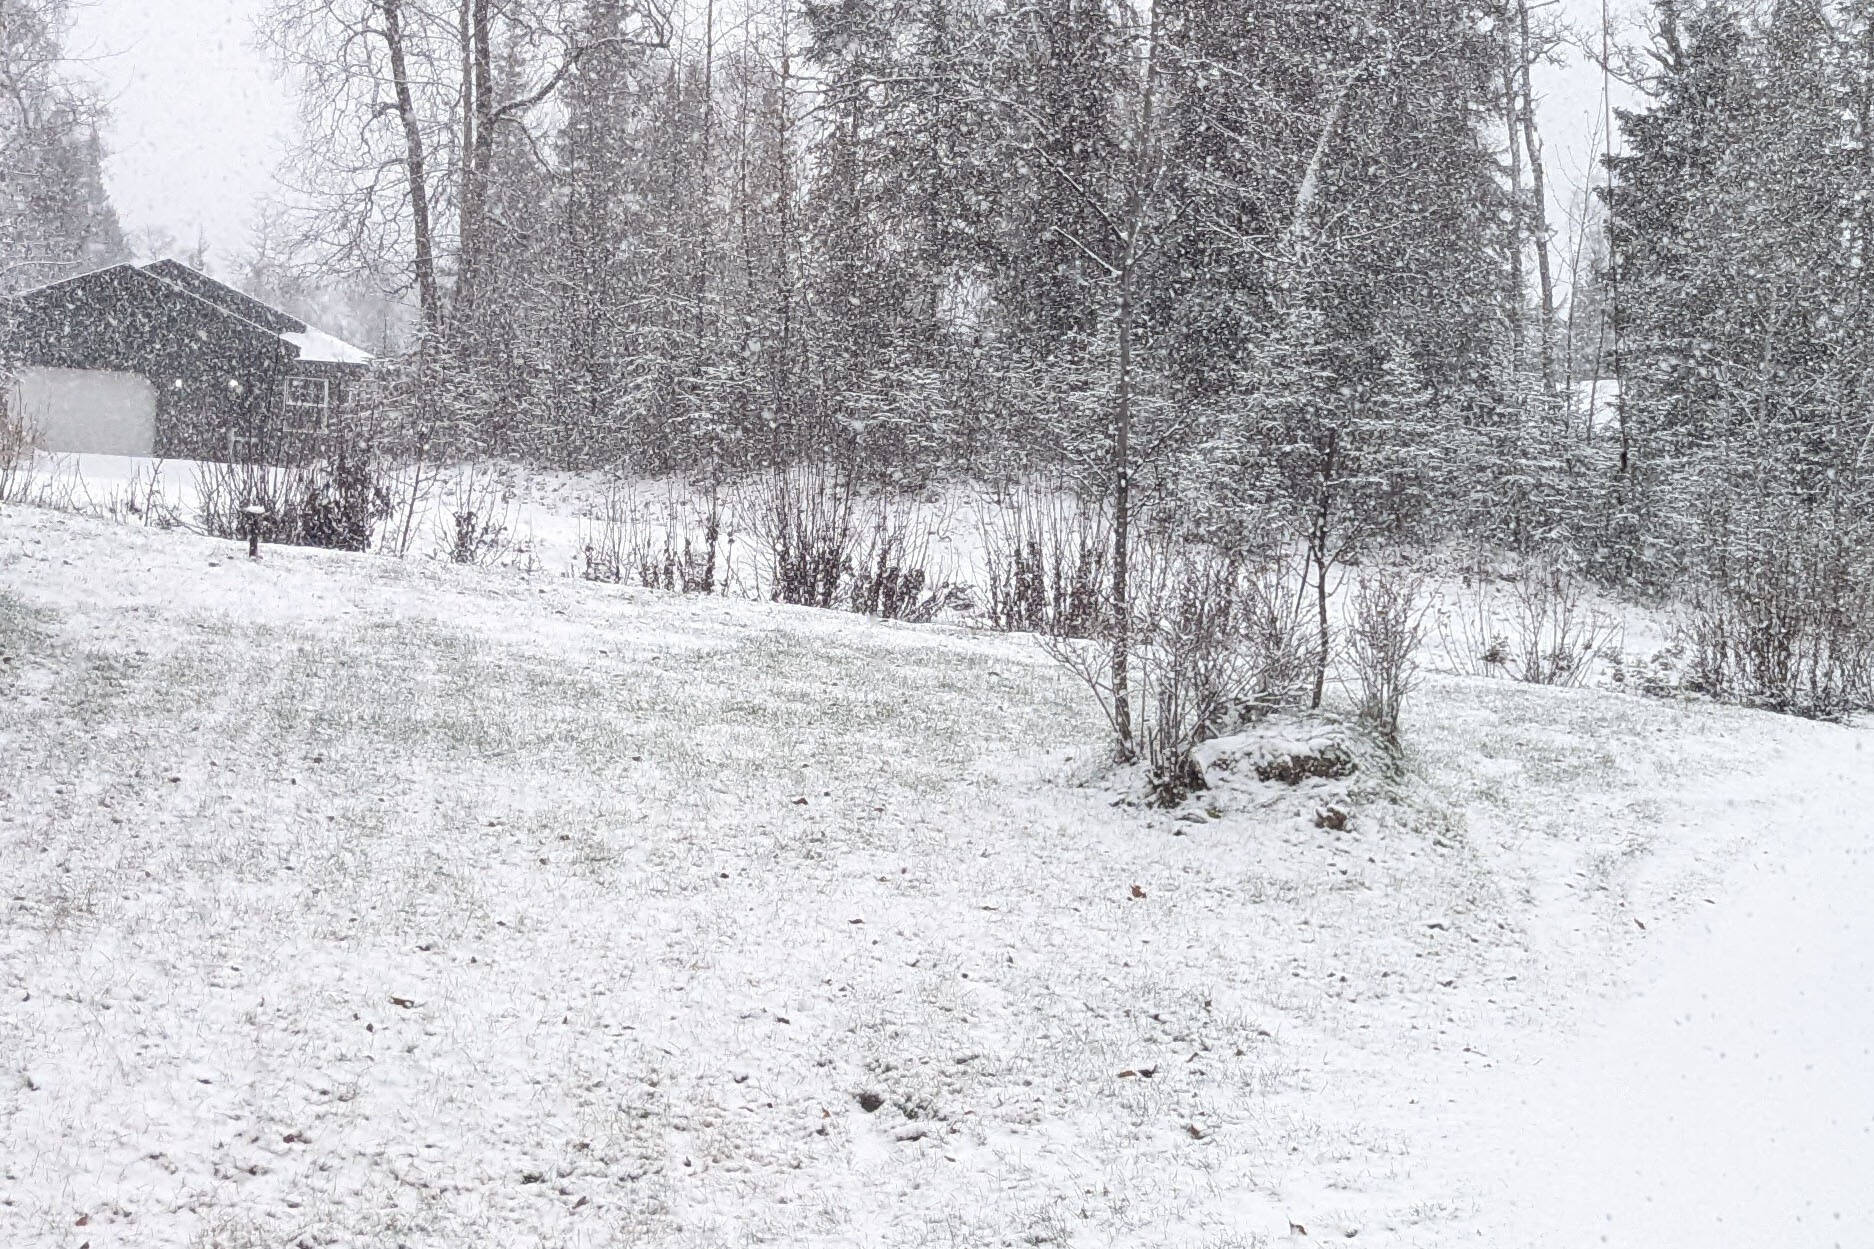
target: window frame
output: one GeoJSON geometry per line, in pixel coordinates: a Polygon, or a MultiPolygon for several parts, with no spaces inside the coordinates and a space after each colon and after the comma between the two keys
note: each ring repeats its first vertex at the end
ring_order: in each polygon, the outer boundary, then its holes
{"type": "Polygon", "coordinates": [[[299,374],[284,377],[281,393],[281,423],[284,432],[298,434],[322,434],[329,431],[334,402],[332,379],[299,374]],[[320,397],[316,401],[294,398],[296,384],[318,385],[320,397]],[[308,413],[316,413],[310,423],[306,423],[308,413]]]}

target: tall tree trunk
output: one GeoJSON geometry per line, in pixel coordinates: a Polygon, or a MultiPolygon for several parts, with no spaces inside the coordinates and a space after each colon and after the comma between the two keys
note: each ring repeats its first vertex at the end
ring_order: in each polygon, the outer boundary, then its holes
{"type": "Polygon", "coordinates": [[[469,80],[464,82],[465,109],[472,121],[464,120],[472,141],[464,155],[456,285],[453,311],[456,317],[473,316],[487,251],[487,200],[493,160],[495,110],[492,65],[490,0],[469,0],[468,42],[469,80]]]}
{"type": "Polygon", "coordinates": [[[405,161],[412,218],[415,278],[418,289],[422,332],[426,343],[438,327],[440,312],[434,260],[434,245],[429,207],[425,147],[415,108],[408,71],[400,0],[377,0],[384,23],[384,31],[391,67],[396,104],[405,139],[405,161]]]}
{"type": "Polygon", "coordinates": [[[1311,707],[1316,710],[1322,705],[1331,652],[1332,634],[1327,581],[1331,564],[1329,548],[1332,537],[1335,475],[1338,470],[1339,426],[1329,428],[1322,452],[1321,480],[1315,515],[1309,533],[1309,560],[1313,564],[1317,603],[1318,648],[1311,707]]]}
{"type": "MultiPolygon", "coordinates": [[[[1616,388],[1616,412],[1619,442],[1619,457],[1617,469],[1618,499],[1624,507],[1631,503],[1630,480],[1632,472],[1633,442],[1629,422],[1629,407],[1622,344],[1621,270],[1622,258],[1610,245],[1608,270],[1609,306],[1604,317],[1611,331],[1612,356],[1611,360],[1616,388]]],[[[1613,108],[1611,101],[1611,14],[1608,0],[1601,0],[1601,46],[1603,127],[1610,158],[1614,150],[1613,108]]],[[[1607,210],[1610,227],[1617,214],[1615,199],[1617,183],[1610,174],[1607,185],[1607,210]]]]}
{"type": "Polygon", "coordinates": [[[1531,231],[1537,256],[1540,294],[1539,321],[1540,341],[1539,352],[1544,391],[1552,393],[1555,388],[1554,340],[1555,336],[1555,303],[1546,202],[1546,180],[1534,111],[1531,66],[1533,55],[1531,42],[1528,0],[1517,0],[1520,27],[1522,104],[1521,115],[1525,149],[1529,162],[1533,197],[1531,231]]]}
{"type": "Polygon", "coordinates": [[[1112,591],[1113,630],[1110,661],[1114,724],[1120,758],[1129,762],[1136,754],[1130,704],[1130,658],[1131,630],[1129,570],[1130,542],[1130,444],[1132,417],[1132,364],[1135,266],[1129,253],[1121,264],[1118,327],[1119,367],[1113,448],[1114,521],[1112,591]]]}
{"type": "MultiPolygon", "coordinates": [[[[713,92],[716,0],[705,0],[702,82],[703,95],[700,142],[697,154],[697,188],[707,187],[711,176],[714,145],[715,103],[713,92]]],[[[713,248],[702,241],[710,235],[706,228],[698,232],[698,243],[693,254],[692,296],[695,319],[695,331],[699,371],[708,332],[709,315],[707,310],[713,248]]]]}
{"type": "Polygon", "coordinates": [[[466,171],[475,142],[475,102],[474,98],[472,0],[460,0],[458,15],[458,37],[460,52],[461,125],[457,163],[458,169],[466,171]]]}
{"type": "Polygon", "coordinates": [[[1522,147],[1518,114],[1518,76],[1515,69],[1513,52],[1506,40],[1504,47],[1503,79],[1504,83],[1504,103],[1510,165],[1509,280],[1509,311],[1513,360],[1519,374],[1524,362],[1526,338],[1525,318],[1526,280],[1524,265],[1525,234],[1522,147]]]}
{"type": "MultiPolygon", "coordinates": [[[[776,255],[780,325],[779,398],[784,400],[793,398],[793,372],[795,327],[794,272],[790,262],[794,244],[792,120],[789,95],[793,87],[791,68],[791,33],[784,20],[782,28],[779,88],[776,97],[777,187],[777,208],[778,216],[776,255]]],[[[787,410],[777,404],[777,411],[787,410]]]]}
{"type": "MultiPolygon", "coordinates": [[[[1347,72],[1335,96],[1296,191],[1289,231],[1289,247],[1286,259],[1296,291],[1302,291],[1317,238],[1314,216],[1322,176],[1334,138],[1344,120],[1352,90],[1365,66],[1358,66],[1347,72]]],[[[1326,673],[1331,644],[1331,622],[1328,610],[1326,583],[1329,570],[1329,544],[1332,534],[1332,484],[1338,453],[1339,428],[1330,427],[1323,451],[1321,488],[1317,508],[1308,528],[1308,561],[1313,567],[1317,590],[1319,642],[1312,705],[1318,708],[1324,697],[1326,673]]]]}
{"type": "Polygon", "coordinates": [[[1159,14],[1154,2],[1150,12],[1141,81],[1140,105],[1128,179],[1119,264],[1118,355],[1118,383],[1115,408],[1113,447],[1114,532],[1113,538],[1111,679],[1114,723],[1119,757],[1127,762],[1137,756],[1130,698],[1131,618],[1130,586],[1131,514],[1131,441],[1133,414],[1134,369],[1133,364],[1137,271],[1145,233],[1150,189],[1157,179],[1156,90],[1159,14]]]}

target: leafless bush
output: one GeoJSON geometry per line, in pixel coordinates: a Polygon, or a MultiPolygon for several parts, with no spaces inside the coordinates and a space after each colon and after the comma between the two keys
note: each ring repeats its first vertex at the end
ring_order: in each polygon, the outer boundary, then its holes
{"type": "Polygon", "coordinates": [[[98,511],[74,457],[50,457],[50,466],[41,462],[38,449],[38,431],[17,402],[17,392],[10,394],[8,375],[0,371],[0,504],[15,503],[57,511],[91,514],[98,511]]]}
{"type": "Polygon", "coordinates": [[[122,523],[138,523],[161,529],[171,529],[183,525],[181,509],[169,500],[163,481],[163,463],[159,462],[134,469],[130,482],[106,500],[104,509],[107,517],[122,523]]]}
{"type": "Polygon", "coordinates": [[[512,528],[513,494],[498,467],[474,462],[458,468],[443,489],[441,510],[435,522],[439,550],[453,563],[480,566],[496,564],[515,549],[512,528]]]}
{"type": "Polygon", "coordinates": [[[1452,671],[1465,675],[1496,676],[1507,674],[1511,655],[1510,641],[1494,611],[1494,600],[1484,577],[1467,577],[1462,589],[1453,595],[1443,596],[1435,614],[1435,626],[1445,658],[1452,671]]]}
{"type": "Polygon", "coordinates": [[[370,550],[377,527],[391,514],[392,498],[368,452],[340,449],[333,457],[290,466],[207,462],[197,467],[195,479],[199,520],[204,533],[234,540],[246,536],[246,507],[261,507],[260,534],[264,542],[353,551],[370,550]]]}
{"type": "Polygon", "coordinates": [[[712,594],[725,583],[728,558],[733,549],[734,535],[725,525],[725,510],[720,491],[712,484],[700,500],[674,489],[666,494],[659,517],[630,487],[620,486],[607,493],[603,513],[588,530],[581,554],[581,576],[588,580],[616,583],[633,583],[674,592],[712,594]]]}
{"type": "Polygon", "coordinates": [[[108,507],[101,509],[92,495],[75,457],[39,457],[29,449],[10,471],[0,469],[0,503],[15,503],[53,511],[90,515],[108,511],[108,507]]]}
{"type": "Polygon", "coordinates": [[[882,618],[925,622],[934,618],[943,608],[965,601],[963,591],[945,578],[933,555],[942,520],[916,500],[895,500],[881,494],[866,503],[867,518],[854,545],[848,601],[853,611],[882,618]]]}
{"type": "Polygon", "coordinates": [[[308,471],[306,467],[286,468],[255,463],[203,462],[194,470],[198,520],[203,532],[218,538],[235,539],[244,536],[247,521],[244,509],[255,505],[263,509],[262,538],[267,541],[287,541],[283,535],[293,530],[297,504],[308,471]]]}
{"type": "Polygon", "coordinates": [[[1346,649],[1357,684],[1358,715],[1387,746],[1397,746],[1403,703],[1411,690],[1417,673],[1417,654],[1425,634],[1427,611],[1422,578],[1401,567],[1378,567],[1357,576],[1348,623],[1346,649]]]}
{"type": "Polygon", "coordinates": [[[1486,676],[1505,675],[1526,683],[1572,687],[1581,685],[1593,674],[1595,658],[1619,648],[1623,631],[1619,620],[1589,603],[1587,581],[1558,558],[1536,557],[1522,561],[1509,579],[1509,589],[1499,592],[1490,573],[1482,570],[1437,611],[1436,627],[1443,650],[1454,671],[1486,676]]]}
{"type": "Polygon", "coordinates": [[[743,528],[754,536],[766,560],[767,598],[796,605],[834,608],[850,569],[858,517],[857,475],[849,467],[820,461],[774,469],[754,483],[743,499],[743,528]]]}
{"type": "Polygon", "coordinates": [[[1249,618],[1241,565],[1230,557],[1200,549],[1147,554],[1145,575],[1135,586],[1140,616],[1134,638],[1141,698],[1139,722],[1141,744],[1158,796],[1169,805],[1203,784],[1190,755],[1199,743],[1224,731],[1245,689],[1252,684],[1256,662],[1247,627],[1249,618]]]}
{"type": "Polygon", "coordinates": [[[443,465],[428,459],[428,439],[420,436],[410,440],[408,461],[386,472],[386,486],[391,499],[391,510],[384,526],[381,549],[399,558],[407,557],[442,475],[443,465]]]}
{"type": "Polygon", "coordinates": [[[582,539],[578,574],[585,580],[615,584],[625,583],[631,566],[627,552],[634,547],[633,530],[643,522],[635,495],[628,488],[616,487],[606,493],[602,511],[597,517],[582,523],[582,539]]]}
{"type": "Polygon", "coordinates": [[[1110,578],[1114,536],[1105,507],[1066,492],[1030,488],[987,510],[982,523],[988,618],[994,628],[1005,631],[1027,631],[1059,637],[1092,638],[1105,631],[1104,608],[1110,578]]]}
{"type": "Polygon", "coordinates": [[[33,473],[33,463],[36,452],[36,437],[24,414],[9,397],[8,376],[0,372],[0,504],[26,502],[33,473]]]}
{"type": "Polygon", "coordinates": [[[1306,700],[1318,659],[1308,607],[1309,576],[1304,560],[1278,550],[1246,563],[1243,587],[1248,644],[1257,661],[1252,676],[1237,706],[1237,720],[1248,723],[1277,710],[1298,705],[1306,700]]]}
{"type": "Polygon", "coordinates": [[[668,496],[660,544],[647,538],[633,550],[633,559],[642,585],[679,593],[713,594],[717,587],[723,531],[723,510],[720,492],[712,485],[699,500],[679,497],[674,491],[668,496]]]}
{"type": "Polygon", "coordinates": [[[1511,658],[1511,673],[1526,683],[1575,687],[1585,683],[1592,671],[1594,658],[1620,643],[1621,625],[1617,619],[1586,603],[1586,580],[1555,559],[1534,559],[1523,562],[1512,591],[1513,608],[1514,652],[1511,658]]]}
{"type": "MultiPolygon", "coordinates": [[[[1132,592],[1129,705],[1155,798],[1170,806],[1203,784],[1191,756],[1196,746],[1271,711],[1306,701],[1314,657],[1307,634],[1302,568],[1276,560],[1265,565],[1207,547],[1156,540],[1139,544],[1129,576],[1132,592]]],[[[1041,636],[1049,653],[1087,684],[1110,718],[1113,714],[1109,637],[1086,638],[1052,631],[1041,636]]],[[[1110,620],[1109,601],[1102,596],[1095,619],[1110,620]]]]}
{"type": "Polygon", "coordinates": [[[1832,719],[1874,705],[1874,568],[1860,543],[1813,532],[1793,534],[1733,561],[1693,595],[1677,630],[1688,653],[1687,684],[1714,697],[1810,718],[1832,719]]]}

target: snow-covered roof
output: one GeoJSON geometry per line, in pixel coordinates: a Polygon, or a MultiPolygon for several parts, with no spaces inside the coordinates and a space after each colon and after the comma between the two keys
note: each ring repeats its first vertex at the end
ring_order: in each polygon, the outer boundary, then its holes
{"type": "Polygon", "coordinates": [[[143,267],[146,272],[211,302],[232,314],[257,323],[276,333],[295,348],[301,361],[338,364],[367,365],[374,359],[369,353],[310,325],[301,319],[256,299],[173,259],[167,259],[143,267]]]}
{"type": "Polygon", "coordinates": [[[293,348],[300,362],[360,367],[373,363],[373,355],[309,324],[303,320],[256,299],[171,258],[142,266],[120,264],[53,282],[13,295],[12,299],[24,299],[62,287],[120,273],[173,290],[189,300],[204,304],[250,331],[275,336],[293,348]]]}
{"type": "Polygon", "coordinates": [[[316,328],[309,327],[303,332],[288,332],[281,335],[283,339],[297,348],[302,361],[363,365],[371,363],[373,357],[368,353],[316,328]]]}

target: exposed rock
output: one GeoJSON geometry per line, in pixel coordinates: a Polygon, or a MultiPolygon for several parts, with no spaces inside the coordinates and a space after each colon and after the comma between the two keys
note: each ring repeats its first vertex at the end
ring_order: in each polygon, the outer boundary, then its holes
{"type": "Polygon", "coordinates": [[[1295,785],[1310,779],[1341,779],[1353,775],[1359,769],[1348,731],[1336,724],[1289,719],[1269,722],[1235,734],[1200,744],[1193,753],[1193,761],[1207,785],[1213,788],[1228,782],[1250,780],[1295,785]]]}

